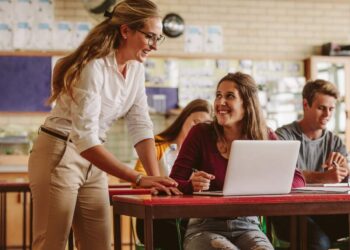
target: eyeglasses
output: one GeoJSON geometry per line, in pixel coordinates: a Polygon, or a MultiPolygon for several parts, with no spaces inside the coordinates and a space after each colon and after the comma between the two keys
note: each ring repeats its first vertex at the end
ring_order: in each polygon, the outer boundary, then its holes
{"type": "Polygon", "coordinates": [[[165,39],[165,36],[161,35],[157,37],[155,34],[147,33],[143,31],[139,30],[136,30],[139,32],[145,35],[145,37],[148,41],[148,44],[150,47],[155,45],[158,44],[156,45],[161,45],[165,39]]]}

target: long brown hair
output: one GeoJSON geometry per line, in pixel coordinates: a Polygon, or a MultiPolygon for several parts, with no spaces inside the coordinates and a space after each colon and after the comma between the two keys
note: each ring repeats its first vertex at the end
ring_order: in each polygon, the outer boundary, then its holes
{"type": "MultiPolygon", "coordinates": [[[[230,73],[225,76],[218,82],[217,89],[218,89],[221,83],[225,81],[230,81],[236,86],[243,101],[244,112],[244,116],[242,122],[242,135],[245,139],[256,140],[266,140],[268,137],[268,131],[265,120],[263,116],[261,108],[258,97],[258,89],[254,79],[250,75],[239,72],[234,73],[230,73]]],[[[215,134],[219,141],[226,143],[224,135],[223,127],[219,125],[216,117],[214,117],[213,126],[214,126],[215,134]]]]}
{"type": "Polygon", "coordinates": [[[172,124],[166,129],[157,135],[156,139],[156,143],[162,143],[174,141],[177,138],[181,131],[182,127],[186,120],[192,113],[199,112],[205,112],[209,114],[212,118],[213,112],[213,108],[211,104],[205,100],[200,99],[196,99],[192,101],[182,110],[182,111],[172,124]]]}
{"type": "Polygon", "coordinates": [[[62,94],[68,94],[74,101],[73,91],[73,87],[79,82],[81,73],[84,67],[88,63],[92,60],[104,57],[108,55],[119,47],[121,40],[120,29],[121,25],[126,24],[130,29],[135,30],[143,28],[147,19],[153,17],[159,17],[158,7],[151,0],[124,0],[118,2],[113,9],[110,16],[92,29],[79,47],[75,51],[59,60],[56,64],[53,71],[51,96],[48,100],[48,104],[52,103],[62,94]]]}

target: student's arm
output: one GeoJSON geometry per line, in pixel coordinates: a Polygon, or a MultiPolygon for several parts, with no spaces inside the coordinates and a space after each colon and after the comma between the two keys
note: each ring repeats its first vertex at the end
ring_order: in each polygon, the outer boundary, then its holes
{"type": "Polygon", "coordinates": [[[337,183],[342,181],[347,175],[347,171],[343,171],[345,170],[341,168],[334,168],[327,170],[324,172],[307,171],[303,171],[303,174],[305,178],[307,183],[337,183]]]}
{"type": "Polygon", "coordinates": [[[322,167],[325,169],[325,172],[308,172],[304,171],[304,174],[308,183],[336,183],[344,181],[345,177],[349,175],[349,168],[346,157],[347,154],[345,145],[342,143],[341,139],[335,136],[333,140],[334,144],[333,148],[333,152],[328,155],[326,160],[322,167]]]}
{"type": "Polygon", "coordinates": [[[159,168],[156,156],[155,145],[154,139],[145,139],[136,144],[135,147],[136,150],[140,160],[144,168],[148,175],[153,176],[158,176],[160,175],[159,168]]]}
{"type": "MultiPolygon", "coordinates": [[[[83,151],[81,155],[90,162],[102,170],[112,175],[128,181],[135,183],[139,173],[134,170],[130,168],[120,161],[110,152],[102,145],[97,145],[83,151]]],[[[177,182],[167,177],[162,177],[146,176],[141,178],[140,186],[145,187],[154,187],[165,192],[170,195],[171,191],[164,186],[175,186],[177,182]]]]}
{"type": "Polygon", "coordinates": [[[200,166],[202,149],[200,145],[200,139],[204,136],[201,132],[199,124],[192,128],[185,139],[182,145],[178,156],[175,162],[171,172],[169,176],[179,183],[178,187],[183,193],[188,194],[194,192],[192,184],[191,177],[194,170],[192,169],[199,169],[200,166]]]}
{"type": "Polygon", "coordinates": [[[134,167],[135,171],[139,172],[140,174],[147,175],[147,174],[140,160],[138,159],[134,167]]]}
{"type": "Polygon", "coordinates": [[[292,188],[303,187],[305,186],[306,182],[304,177],[302,173],[297,169],[295,169],[294,176],[292,184],[292,188]]]}

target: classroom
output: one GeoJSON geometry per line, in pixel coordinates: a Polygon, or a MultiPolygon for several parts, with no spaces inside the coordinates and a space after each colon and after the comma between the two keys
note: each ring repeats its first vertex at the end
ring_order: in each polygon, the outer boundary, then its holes
{"type": "Polygon", "coordinates": [[[99,249],[159,249],[164,250],[181,249],[349,249],[350,171],[350,2],[346,0],[117,0],[0,0],[0,249],[99,249]],[[237,173],[230,167],[243,165],[239,178],[248,188],[241,192],[228,181],[237,173]],[[224,191],[220,196],[204,195],[206,191],[224,191]]]}

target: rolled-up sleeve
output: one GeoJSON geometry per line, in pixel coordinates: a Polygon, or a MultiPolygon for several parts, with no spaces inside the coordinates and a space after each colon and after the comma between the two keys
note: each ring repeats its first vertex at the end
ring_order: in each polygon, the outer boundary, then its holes
{"type": "Polygon", "coordinates": [[[75,101],[71,102],[72,122],[72,127],[71,138],[80,153],[91,147],[102,144],[99,138],[99,118],[101,110],[101,94],[100,94],[103,83],[103,79],[102,68],[100,64],[94,61],[88,64],[87,64],[81,74],[81,79],[78,85],[74,87],[74,95],[75,101]]]}
{"type": "Polygon", "coordinates": [[[145,139],[154,138],[153,128],[153,124],[150,118],[148,105],[144,82],[144,73],[143,73],[139,83],[136,84],[137,88],[137,94],[135,100],[131,108],[127,113],[125,117],[127,124],[129,132],[133,145],[135,145],[139,142],[145,139]]]}

